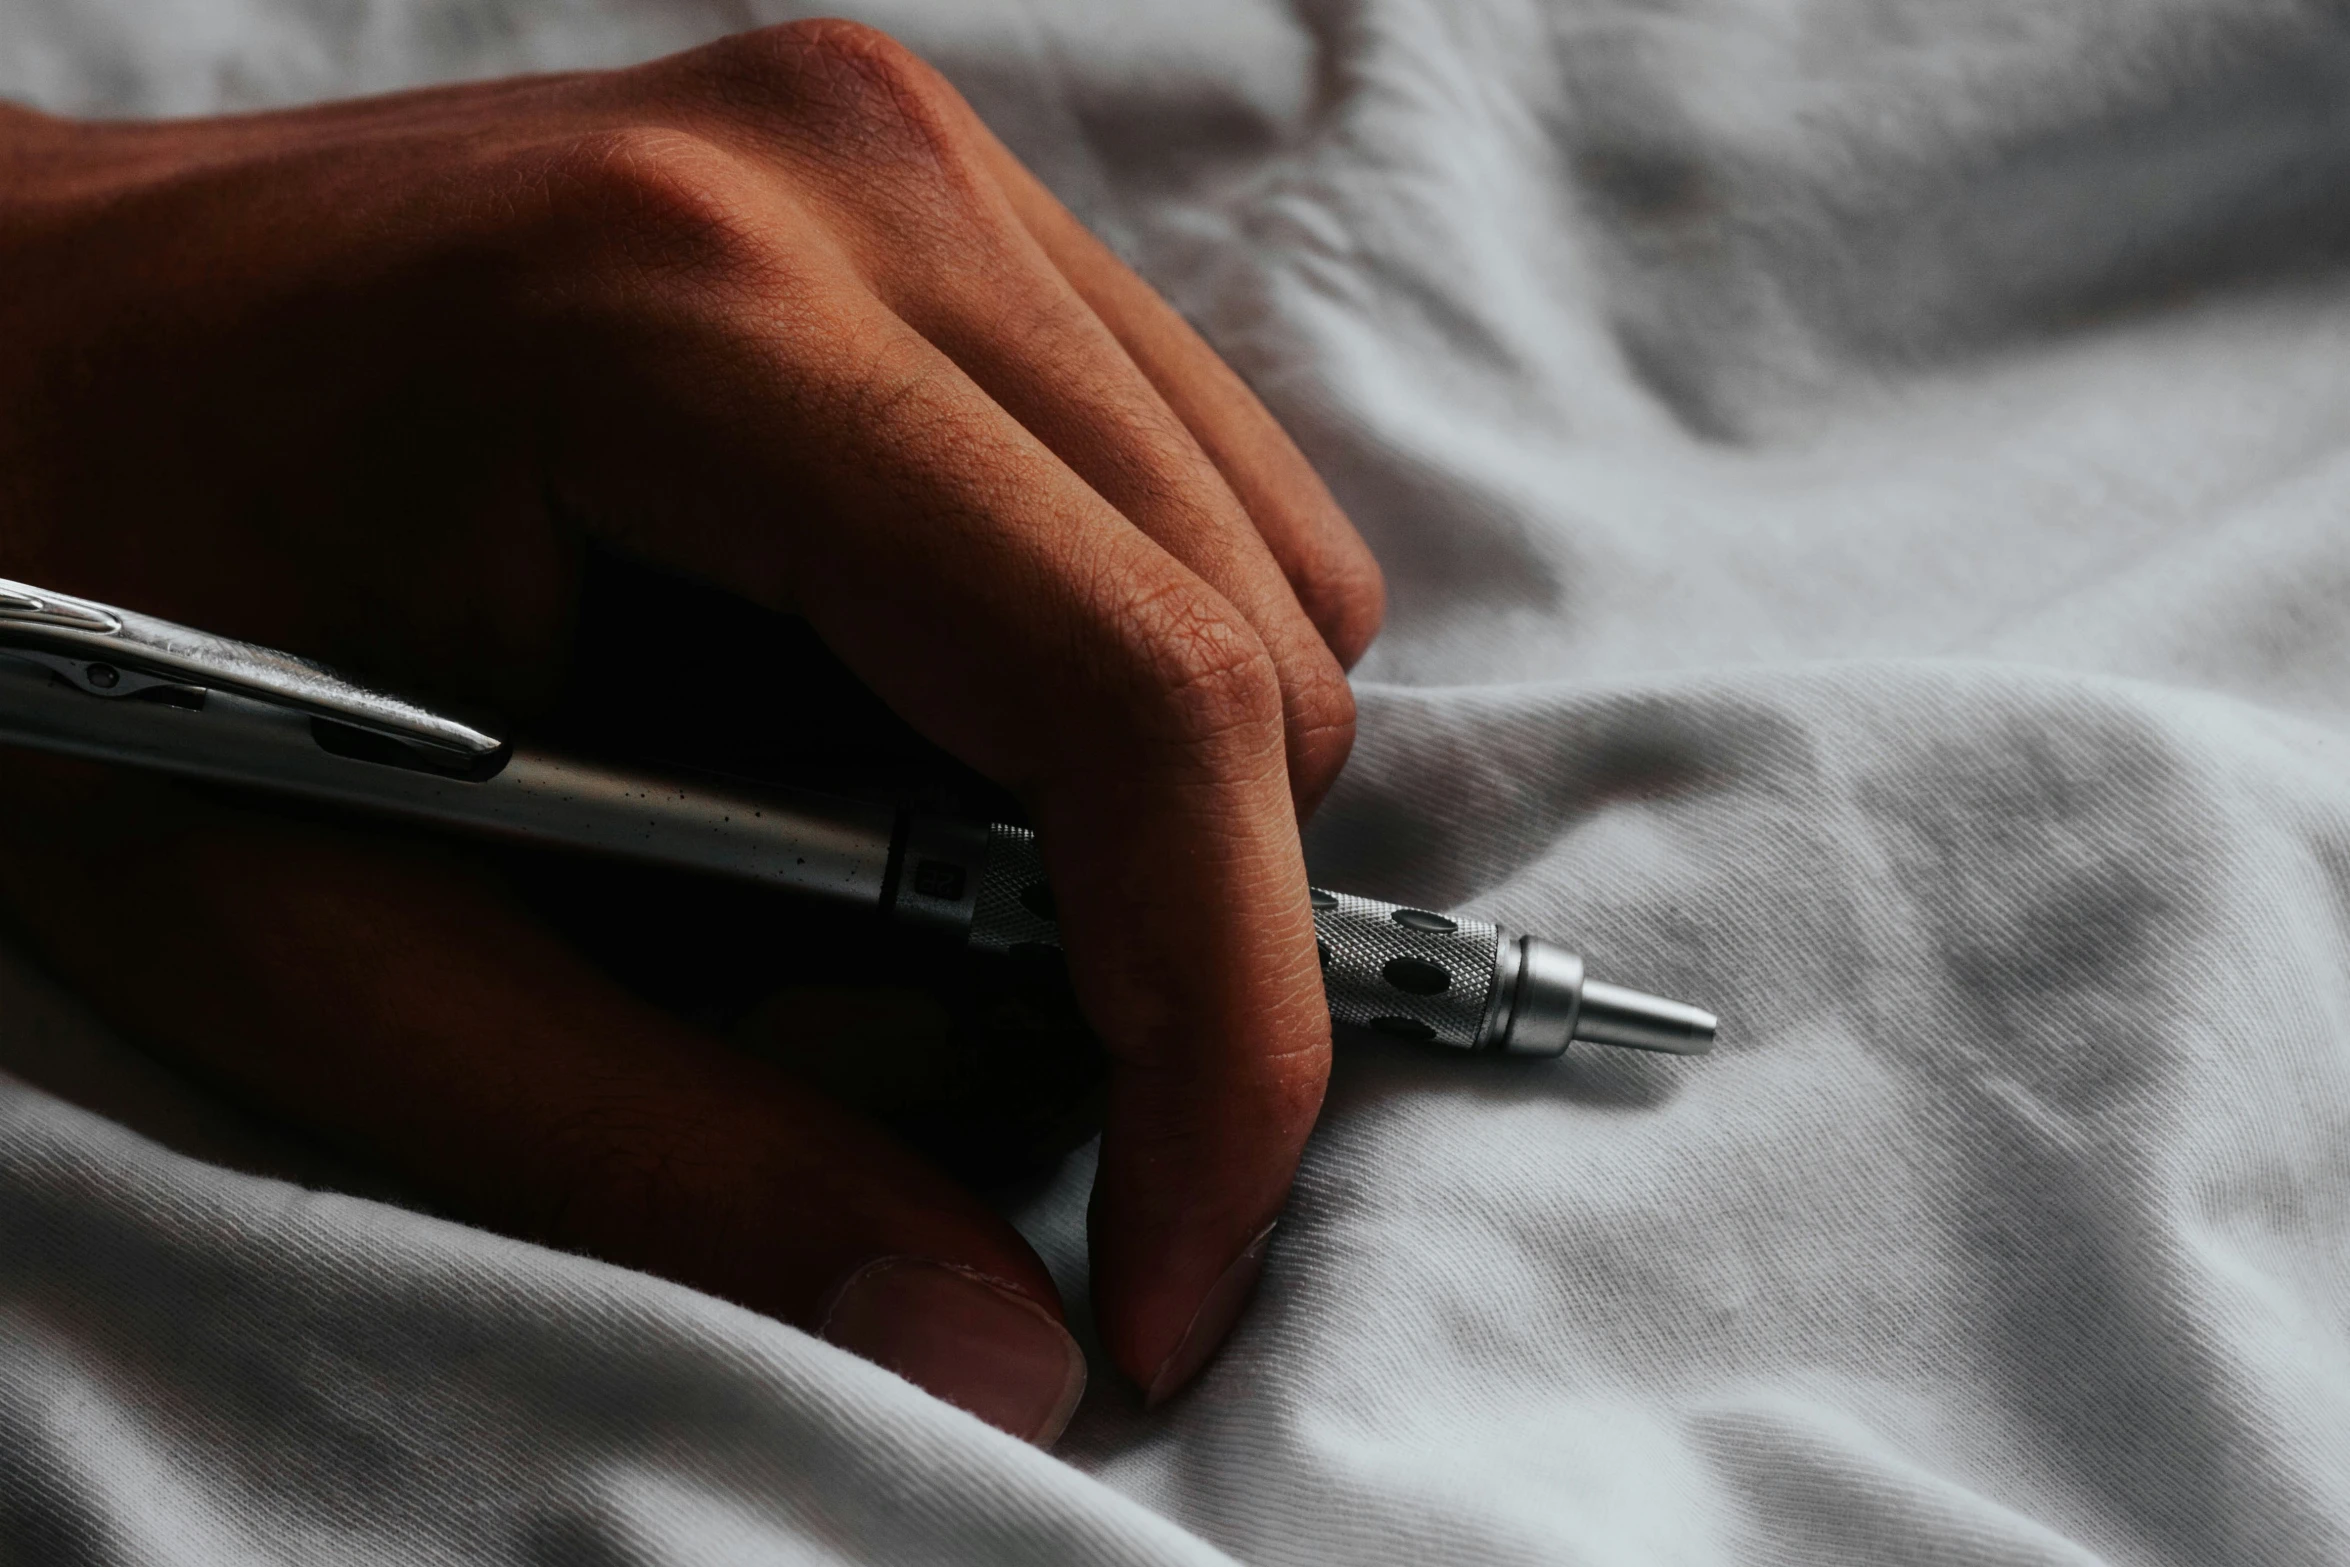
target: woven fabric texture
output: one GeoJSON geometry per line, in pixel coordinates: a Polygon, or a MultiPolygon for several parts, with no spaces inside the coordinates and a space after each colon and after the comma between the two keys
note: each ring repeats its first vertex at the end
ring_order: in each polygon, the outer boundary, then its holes
{"type": "MultiPolygon", "coordinates": [[[[2350,206],[2350,19],[2318,0],[1321,0],[873,0],[847,5],[937,60],[1040,173],[1196,320],[1298,435],[1391,571],[1392,626],[1362,670],[1359,757],[1310,836],[1318,883],[1566,939],[1605,977],[1719,1011],[1721,1048],[1688,1062],[1579,1048],[1559,1063],[1492,1062],[1383,1042],[1347,1051],[1252,1313],[1194,1391],[1146,1416],[1104,1365],[1058,1457],[1037,1454],[806,1336],[655,1281],[327,1188],[103,1034],[20,964],[1,968],[0,1286],[0,1560],[90,1562],[1607,1564],[2282,1564],[2350,1561],[2350,206]]],[[[0,91],[63,111],[145,114],[279,103],[456,76],[629,61],[792,12],[764,0],[13,0],[0,8],[0,91]]],[[[1020,1214],[1083,1316],[1083,1159],[1020,1214]]]]}

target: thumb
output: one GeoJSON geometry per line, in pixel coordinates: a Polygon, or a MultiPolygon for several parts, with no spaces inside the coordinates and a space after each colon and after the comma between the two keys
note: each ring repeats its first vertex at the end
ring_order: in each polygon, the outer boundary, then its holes
{"type": "Polygon", "coordinates": [[[465,1218],[674,1279],[785,1320],[876,1362],[1016,1436],[1049,1445],[1074,1411],[1086,1371],[1042,1262],[1002,1218],[861,1116],[634,998],[581,960],[481,871],[408,840],[268,817],[148,780],[13,754],[0,774],[0,891],[51,964],[119,1027],[250,1102],[382,1163],[465,1218]]]}

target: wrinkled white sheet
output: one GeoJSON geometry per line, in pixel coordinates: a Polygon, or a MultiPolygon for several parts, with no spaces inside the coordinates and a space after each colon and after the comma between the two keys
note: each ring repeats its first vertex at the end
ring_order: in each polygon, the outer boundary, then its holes
{"type": "MultiPolygon", "coordinates": [[[[630,1273],[178,1155],[26,1087],[0,1088],[0,1559],[28,1562],[476,1562],[2327,1563],[2350,1560],[2350,106],[2350,13],[2314,0],[1135,0],[879,0],[853,7],[937,59],[1013,142],[1240,363],[1331,479],[1392,571],[1392,629],[1363,671],[1360,758],[1311,838],[1324,881],[1571,936],[1609,976],[1717,1005],[1724,1044],[1697,1063],[1603,1054],[1508,1067],[1372,1046],[1346,1055],[1252,1317],[1195,1393],[1145,1418],[1104,1368],[1058,1459],[1038,1454],[794,1331],[630,1273]]],[[[69,111],[190,112],[540,66],[619,62],[790,13],[749,0],[0,0],[0,90],[69,111]]],[[[181,1147],[252,1166],[240,1137],[15,967],[0,984],[0,1057],[181,1147]]],[[[1080,1167],[1024,1218],[1081,1304],[1080,1167]]]]}

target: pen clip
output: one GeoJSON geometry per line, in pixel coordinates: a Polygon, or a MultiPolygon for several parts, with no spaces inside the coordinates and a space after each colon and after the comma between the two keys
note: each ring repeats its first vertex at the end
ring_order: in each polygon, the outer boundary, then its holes
{"type": "Polygon", "coordinates": [[[165,706],[201,707],[204,692],[222,690],[310,716],[322,746],[339,737],[363,748],[368,736],[416,749],[439,765],[463,772],[489,763],[504,751],[503,741],[471,725],[350,681],[319,664],[267,647],[234,641],[139,613],[0,579],[0,650],[39,662],[67,683],[94,697],[145,700],[165,706]]]}

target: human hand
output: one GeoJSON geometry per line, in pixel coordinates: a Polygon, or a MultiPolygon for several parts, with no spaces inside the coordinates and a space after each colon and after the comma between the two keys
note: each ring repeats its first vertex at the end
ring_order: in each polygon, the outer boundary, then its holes
{"type": "MultiPolygon", "coordinates": [[[[0,574],[306,653],[414,693],[538,711],[558,688],[588,539],[806,618],[835,653],[914,727],[1019,795],[1041,833],[1080,1000],[1111,1056],[1110,1098],[1091,1228],[1096,1314],[1108,1353],[1155,1401],[1190,1378],[1232,1323],[1320,1102],[1329,1044],[1296,824],[1343,764],[1354,718],[1343,674],[1381,618],[1377,568],[1306,464],[1230,370],[1023,171],[936,73],[869,29],[819,22],[754,33],[629,71],[480,84],[245,119],[101,127],[0,110],[0,574]]],[[[1001,1219],[857,1115],[624,993],[551,935],[461,851],[266,814],[143,780],[8,752],[0,789],[0,899],[50,963],[123,1028],[250,1101],[375,1157],[469,1217],[667,1275],[825,1334],[1021,1435],[1049,1442],[1073,1406],[1083,1371],[1042,1264],[1001,1219]]]]}

